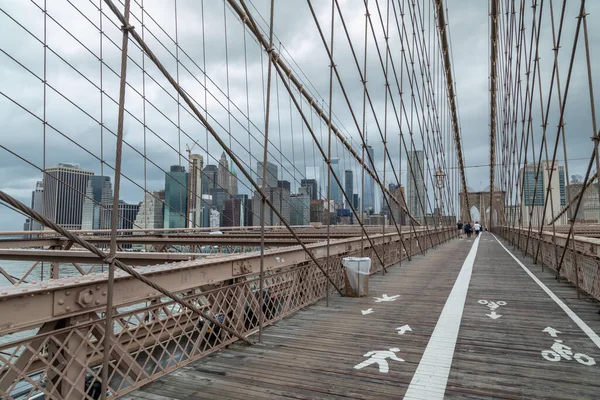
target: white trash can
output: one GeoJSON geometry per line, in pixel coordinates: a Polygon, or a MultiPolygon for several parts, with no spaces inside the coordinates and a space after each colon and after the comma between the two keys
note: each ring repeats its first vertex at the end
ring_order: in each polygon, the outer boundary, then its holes
{"type": "Polygon", "coordinates": [[[347,257],[342,259],[342,264],[345,268],[345,286],[346,296],[351,297],[362,297],[368,295],[369,274],[372,260],[368,257],[347,257]]]}

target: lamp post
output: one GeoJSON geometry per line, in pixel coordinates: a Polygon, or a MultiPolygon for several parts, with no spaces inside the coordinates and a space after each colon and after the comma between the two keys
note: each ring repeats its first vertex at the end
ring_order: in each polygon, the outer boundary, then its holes
{"type": "Polygon", "coordinates": [[[440,226],[444,225],[443,224],[443,213],[442,190],[444,186],[444,179],[446,175],[446,173],[439,166],[435,173],[435,175],[437,186],[439,190],[439,210],[440,226]]]}

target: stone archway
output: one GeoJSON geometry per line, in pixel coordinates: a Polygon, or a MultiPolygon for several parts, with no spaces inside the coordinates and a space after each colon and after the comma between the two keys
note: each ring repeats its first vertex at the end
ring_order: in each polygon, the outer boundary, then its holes
{"type": "MultiPolygon", "coordinates": [[[[471,207],[475,206],[480,213],[480,223],[489,230],[491,227],[489,219],[490,191],[482,191],[480,192],[467,192],[466,197],[464,192],[459,193],[460,201],[460,216],[462,221],[469,221],[474,219],[470,215],[470,211],[467,207],[466,199],[468,198],[468,203],[471,207]]],[[[494,191],[493,202],[492,206],[493,208],[494,223],[500,225],[504,224],[504,219],[505,191],[494,191]]]]}

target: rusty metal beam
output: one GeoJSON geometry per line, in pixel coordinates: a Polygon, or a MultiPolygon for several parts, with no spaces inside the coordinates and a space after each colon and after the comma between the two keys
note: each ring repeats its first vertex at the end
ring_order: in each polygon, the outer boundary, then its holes
{"type": "MultiPolygon", "coordinates": [[[[0,260],[31,261],[38,261],[64,263],[85,263],[90,264],[101,263],[97,256],[87,251],[59,250],[41,250],[19,249],[0,249],[0,260]]],[[[141,265],[162,264],[170,262],[187,261],[191,259],[200,258],[207,255],[202,253],[174,253],[160,252],[128,252],[117,252],[117,257],[128,265],[141,265]]]]}
{"type": "MultiPolygon", "coordinates": [[[[0,313],[3,317],[0,321],[0,335],[39,325],[52,320],[103,309],[106,303],[107,273],[64,278],[54,280],[0,288],[0,313]]],[[[181,292],[207,285],[219,283],[230,279],[255,275],[259,272],[260,256],[258,252],[202,259],[148,267],[137,270],[140,274],[173,293],[181,292]]],[[[117,307],[155,297],[160,293],[125,272],[115,271],[114,307],[117,307]]],[[[291,267],[312,261],[300,245],[265,251],[265,271],[291,267]]],[[[357,238],[332,240],[329,251],[331,256],[339,256],[354,251],[360,251],[361,239],[357,238]]],[[[400,246],[398,233],[372,235],[375,246],[385,243],[396,243],[400,246]]],[[[306,245],[316,259],[326,258],[327,246],[322,243],[306,245]]],[[[421,232],[417,238],[424,237],[427,233],[421,232]]]]}

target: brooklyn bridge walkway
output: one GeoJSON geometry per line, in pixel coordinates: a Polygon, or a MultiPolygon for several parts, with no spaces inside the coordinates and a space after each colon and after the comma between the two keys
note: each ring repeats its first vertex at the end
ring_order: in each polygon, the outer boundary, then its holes
{"type": "Polygon", "coordinates": [[[180,369],[123,397],[130,399],[248,399],[254,398],[337,399],[430,399],[453,398],[488,399],[597,399],[600,395],[600,317],[597,303],[584,294],[578,299],[576,289],[568,283],[556,281],[554,273],[533,263],[489,232],[478,238],[453,240],[399,267],[390,268],[388,274],[371,276],[369,296],[361,298],[331,297],[329,307],[322,300],[265,330],[262,345],[250,346],[236,344],[180,369]]]}

